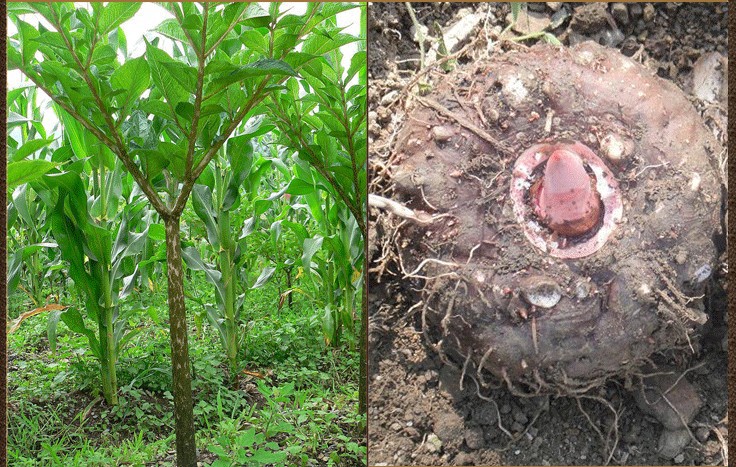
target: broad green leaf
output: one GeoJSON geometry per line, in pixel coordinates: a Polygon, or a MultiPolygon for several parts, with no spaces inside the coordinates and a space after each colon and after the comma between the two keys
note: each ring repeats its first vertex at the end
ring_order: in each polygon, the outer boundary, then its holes
{"type": "Polygon", "coordinates": [[[7,12],[9,13],[13,13],[17,15],[28,14],[34,14],[36,11],[26,2],[9,2],[6,4],[7,12]]]}
{"type": "Polygon", "coordinates": [[[217,226],[217,217],[213,205],[212,193],[209,187],[197,184],[193,187],[192,194],[192,200],[194,211],[204,224],[207,232],[209,242],[215,249],[219,249],[220,245],[219,236],[219,232],[217,226]]]}
{"type": "Polygon", "coordinates": [[[105,265],[109,265],[111,262],[112,236],[110,231],[106,228],[98,226],[92,223],[88,223],[84,228],[86,234],[87,246],[89,250],[88,254],[93,255],[92,259],[105,265]]]}
{"type": "Polygon", "coordinates": [[[88,338],[92,352],[99,359],[101,357],[99,342],[96,337],[93,331],[92,331],[85,326],[83,318],[80,312],[75,308],[73,307],[68,309],[60,315],[61,319],[69,328],[71,330],[77,333],[85,335],[88,338]]]}
{"type": "Polygon", "coordinates": [[[221,209],[228,212],[239,204],[239,191],[251,169],[253,161],[253,147],[250,141],[250,135],[244,135],[228,139],[227,150],[230,166],[230,171],[231,175],[230,182],[226,190],[221,209]]]}
{"type": "Polygon", "coordinates": [[[251,288],[251,290],[259,288],[266,284],[273,274],[277,268],[273,267],[265,267],[251,288]]]}
{"type": "Polygon", "coordinates": [[[268,26],[270,22],[270,16],[259,3],[254,2],[249,4],[241,20],[240,24],[254,28],[264,28],[268,26]]]}
{"type": "Polygon", "coordinates": [[[302,265],[305,271],[311,271],[312,265],[312,258],[320,249],[324,240],[323,237],[319,235],[313,238],[308,238],[304,239],[303,244],[302,265]]]}
{"type": "Polygon", "coordinates": [[[303,43],[302,52],[315,55],[322,55],[336,49],[353,42],[359,41],[361,38],[347,34],[335,32],[319,31],[314,31],[303,43]]]}
{"type": "Polygon", "coordinates": [[[263,449],[256,449],[250,458],[250,462],[256,462],[262,464],[273,464],[281,462],[285,460],[288,454],[285,452],[276,452],[263,449]]]}
{"type": "Polygon", "coordinates": [[[37,212],[34,208],[34,203],[28,203],[28,185],[24,184],[14,189],[12,195],[12,206],[29,229],[34,229],[37,220],[35,216],[37,212]]]}
{"type": "Polygon", "coordinates": [[[155,31],[168,38],[177,41],[181,43],[188,44],[189,40],[176,19],[169,18],[160,23],[155,30],[155,31]]]}
{"type": "MultiPolygon", "coordinates": [[[[223,325],[224,320],[221,314],[218,309],[206,303],[205,308],[205,312],[206,310],[208,320],[213,327],[217,330],[221,338],[224,347],[227,345],[227,340],[226,333],[225,329],[223,325]]],[[[227,465],[230,466],[229,462],[227,465]]]]}
{"type": "Polygon", "coordinates": [[[116,97],[118,106],[124,108],[130,106],[132,102],[139,98],[144,91],[150,86],[150,70],[148,64],[143,56],[129,60],[113,72],[110,81],[113,89],[121,89],[126,91],[116,97]]]}
{"type": "Polygon", "coordinates": [[[187,89],[181,86],[180,78],[171,75],[171,70],[176,68],[170,65],[175,62],[168,54],[146,41],[146,57],[150,68],[153,81],[172,108],[175,108],[178,103],[183,102],[187,102],[194,89],[187,89]]]}
{"type": "Polygon", "coordinates": [[[182,248],[182,257],[189,268],[195,270],[203,271],[208,282],[214,285],[220,303],[225,303],[225,295],[224,286],[221,273],[208,265],[203,261],[198,250],[193,247],[182,248]]]}
{"type": "Polygon", "coordinates": [[[226,87],[233,83],[241,81],[245,79],[269,75],[276,76],[296,76],[296,73],[290,65],[283,61],[271,59],[262,59],[250,64],[239,66],[226,75],[215,80],[214,83],[217,86],[226,87]]]}
{"type": "Polygon", "coordinates": [[[36,28],[28,23],[16,18],[14,20],[18,29],[18,32],[22,48],[21,51],[21,58],[24,65],[29,65],[35,54],[38,48],[38,44],[34,39],[38,38],[40,34],[36,28]]]}
{"type": "Polygon", "coordinates": [[[127,41],[123,28],[119,27],[113,30],[109,38],[110,44],[113,48],[122,52],[124,58],[127,59],[128,55],[127,45],[127,41]]]}
{"type": "Polygon", "coordinates": [[[55,139],[52,138],[48,139],[37,139],[28,141],[15,151],[12,155],[10,159],[11,162],[21,161],[30,155],[43,148],[49,145],[55,139]]]}
{"type": "Polygon", "coordinates": [[[305,181],[301,179],[296,178],[291,180],[286,191],[286,193],[293,195],[303,195],[315,192],[316,189],[314,184],[310,182],[305,181]]]}
{"type": "Polygon", "coordinates": [[[156,241],[165,241],[165,227],[160,224],[155,223],[148,226],[148,237],[156,241]]]}
{"type": "Polygon", "coordinates": [[[44,160],[25,160],[21,161],[8,163],[7,168],[7,189],[11,190],[20,185],[37,180],[51,170],[58,166],[58,164],[44,160]]]}
{"type": "Polygon", "coordinates": [[[241,39],[244,44],[251,50],[259,54],[264,55],[268,55],[268,40],[266,35],[258,30],[252,29],[246,31],[241,34],[241,39]]]}
{"type": "Polygon", "coordinates": [[[147,229],[140,233],[127,231],[127,222],[123,222],[119,230],[119,233],[112,247],[112,251],[111,260],[113,264],[117,264],[125,258],[140,253],[145,245],[148,235],[147,229]]]}
{"type": "Polygon", "coordinates": [[[99,68],[101,65],[110,64],[116,61],[117,55],[115,50],[111,46],[107,45],[102,45],[96,47],[93,53],[92,59],[92,63],[99,68]]]}
{"type": "Polygon", "coordinates": [[[233,28],[243,17],[249,5],[244,3],[232,3],[224,7],[221,15],[211,15],[208,27],[206,43],[206,50],[208,50],[217,42],[224,38],[228,33],[232,33],[233,28]]]}
{"type": "Polygon", "coordinates": [[[290,221],[285,220],[281,222],[283,226],[289,228],[293,232],[294,232],[298,239],[300,244],[304,244],[304,240],[309,236],[307,229],[303,225],[290,221]]]}
{"type": "Polygon", "coordinates": [[[98,20],[98,29],[100,34],[104,35],[110,32],[126,21],[132,18],[141,6],[141,3],[113,2],[108,2],[103,9],[98,20]]]}
{"type": "Polygon", "coordinates": [[[47,336],[49,340],[49,347],[51,351],[54,356],[56,354],[57,342],[57,333],[56,331],[61,314],[63,310],[55,310],[49,313],[47,324],[47,336]]]}

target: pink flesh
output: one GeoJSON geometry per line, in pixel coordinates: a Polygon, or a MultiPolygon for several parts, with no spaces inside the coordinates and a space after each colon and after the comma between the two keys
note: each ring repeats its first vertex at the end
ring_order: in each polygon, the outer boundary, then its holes
{"type": "Polygon", "coordinates": [[[558,224],[568,221],[576,221],[584,218],[594,209],[595,197],[591,190],[590,178],[586,171],[580,158],[573,152],[563,149],[558,149],[550,156],[545,169],[543,182],[539,200],[543,217],[548,219],[551,224],[558,224]]]}

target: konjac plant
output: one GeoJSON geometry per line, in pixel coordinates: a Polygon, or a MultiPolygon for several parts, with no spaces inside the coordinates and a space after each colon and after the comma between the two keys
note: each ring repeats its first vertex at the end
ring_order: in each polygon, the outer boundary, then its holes
{"type": "MultiPolygon", "coordinates": [[[[272,116],[272,106],[278,101],[281,115],[301,99],[292,91],[309,77],[319,81],[323,68],[330,71],[330,52],[359,38],[342,33],[333,20],[336,14],[356,6],[347,4],[309,4],[303,15],[285,14],[277,3],[265,9],[254,3],[161,3],[171,16],[156,28],[159,37],[146,41],[143,55],[130,57],[120,25],[135,15],[141,3],[64,3],[10,3],[9,15],[19,32],[8,39],[8,70],[18,70],[88,133],[93,142],[116,157],[114,169],[130,175],[164,224],[177,465],[197,465],[180,228],[181,217],[195,184],[221,149],[242,124],[261,115],[272,116]],[[30,13],[41,20],[37,27],[23,19],[30,13]]],[[[352,151],[336,151],[333,163],[318,154],[321,141],[300,133],[299,155],[319,169],[321,176],[333,181],[348,177],[350,185],[330,184],[349,204],[349,209],[359,224],[364,225],[359,181],[364,175],[365,148],[365,136],[360,137],[361,119],[355,119],[349,128],[352,151]]],[[[101,270],[112,267],[106,255],[110,230],[104,236],[72,192],[80,173],[44,160],[42,177],[46,184],[58,179],[61,189],[55,209],[63,211],[65,218],[57,217],[57,225],[100,234],[101,244],[66,255],[86,268],[95,266],[89,262],[103,257],[101,270]]],[[[16,185],[24,180],[23,167],[8,168],[16,185]]],[[[87,300],[87,314],[94,315],[95,304],[87,300]]],[[[326,128],[344,139],[339,128],[326,128]]],[[[109,323],[100,323],[99,335],[109,323]]],[[[350,98],[362,95],[359,89],[350,98]]]]}

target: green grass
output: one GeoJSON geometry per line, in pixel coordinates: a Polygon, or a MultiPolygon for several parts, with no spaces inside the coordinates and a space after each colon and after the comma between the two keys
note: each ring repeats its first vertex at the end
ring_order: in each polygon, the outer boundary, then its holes
{"type": "MultiPolygon", "coordinates": [[[[246,336],[241,359],[246,369],[263,374],[263,378],[244,376],[239,389],[229,389],[225,360],[218,334],[205,323],[200,333],[191,332],[190,341],[198,448],[204,465],[365,465],[365,445],[359,429],[366,421],[357,415],[358,352],[349,340],[342,349],[329,349],[323,344],[319,318],[306,304],[295,300],[293,310],[276,308],[278,292],[273,284],[252,292],[246,305],[251,322],[242,329],[246,336]]],[[[172,466],[174,449],[173,418],[166,298],[165,290],[152,294],[145,290],[135,307],[153,307],[158,313],[139,315],[128,324],[141,328],[141,332],[122,353],[118,366],[120,404],[110,409],[100,396],[99,368],[84,338],[69,331],[62,322],[58,327],[58,346],[56,356],[49,351],[45,315],[29,318],[9,338],[9,403],[8,453],[9,465],[70,465],[74,466],[141,465],[150,461],[172,466]]],[[[21,293],[10,296],[10,317],[26,310],[27,304],[21,293]]],[[[211,289],[196,273],[186,286],[201,292],[211,289]]],[[[199,304],[187,302],[192,319],[199,304]]]]}

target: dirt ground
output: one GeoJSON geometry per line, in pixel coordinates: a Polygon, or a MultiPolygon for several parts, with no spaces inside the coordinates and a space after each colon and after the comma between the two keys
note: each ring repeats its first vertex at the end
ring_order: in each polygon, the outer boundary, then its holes
{"type": "MultiPolygon", "coordinates": [[[[727,434],[727,401],[725,327],[726,267],[716,269],[706,288],[705,310],[710,316],[711,327],[701,339],[700,350],[683,366],[704,404],[690,426],[695,440],[675,455],[663,457],[658,453],[662,427],[657,420],[641,411],[623,381],[614,379],[578,398],[548,396],[518,399],[503,388],[480,392],[467,378],[461,386],[461,371],[442,362],[437,352],[422,337],[421,315],[416,307],[424,281],[417,279],[403,279],[398,265],[385,260],[387,252],[380,247],[386,237],[393,235],[379,223],[374,210],[369,240],[372,272],[369,276],[369,304],[370,310],[369,465],[603,465],[724,465],[727,434]]],[[[720,83],[725,65],[710,67],[696,60],[710,51],[727,55],[727,4],[626,4],[604,3],[593,5],[549,3],[530,4],[519,18],[529,18],[512,35],[533,34],[543,27],[567,47],[589,39],[620,50],[663,78],[672,81],[684,91],[721,144],[726,140],[726,99],[720,83]]],[[[415,82],[428,88],[442,80],[445,73],[440,66],[416,79],[422,59],[410,15],[404,3],[373,3],[369,9],[369,104],[370,192],[391,198],[393,191],[390,163],[404,114],[408,84],[415,82]]],[[[503,53],[510,44],[495,41],[509,23],[509,4],[501,3],[482,4],[415,3],[413,7],[417,24],[426,25],[425,61],[431,61],[437,26],[445,31],[463,19],[479,15],[479,29],[449,53],[469,45],[453,60],[457,67],[488,54],[503,53]]],[[[522,42],[530,46],[537,40],[522,42]]]]}

